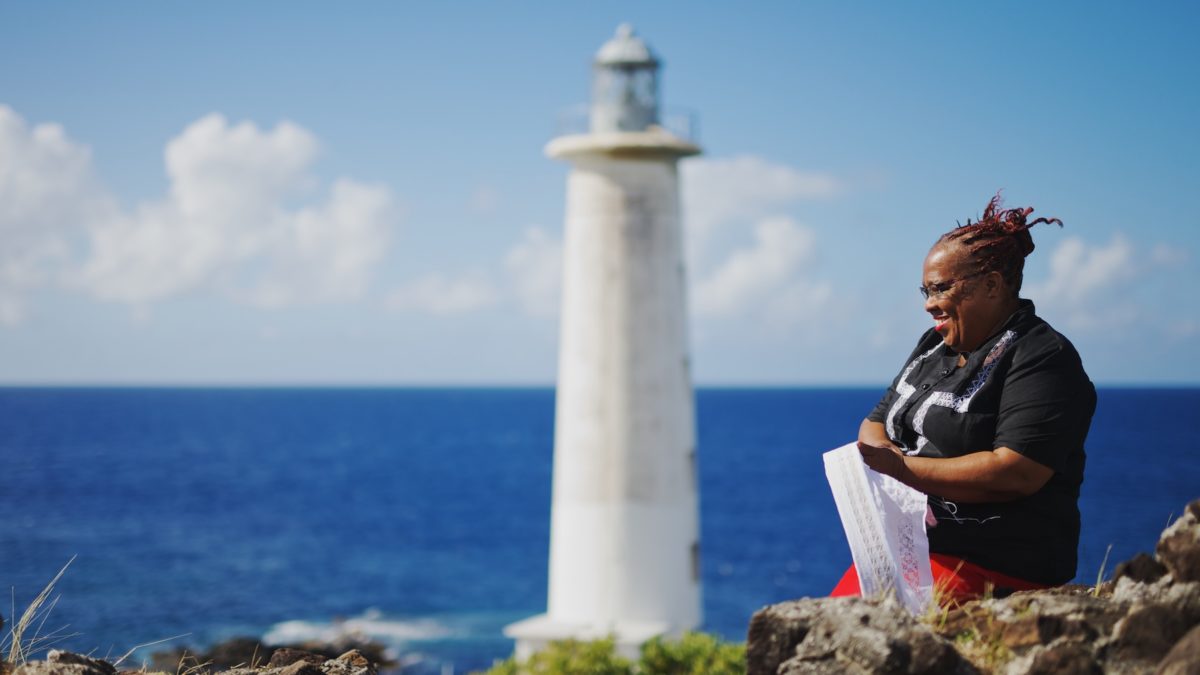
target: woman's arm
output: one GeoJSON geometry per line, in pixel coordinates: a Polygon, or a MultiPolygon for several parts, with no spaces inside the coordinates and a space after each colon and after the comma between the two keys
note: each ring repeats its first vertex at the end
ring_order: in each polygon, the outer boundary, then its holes
{"type": "Polygon", "coordinates": [[[1006,447],[949,458],[934,458],[903,455],[888,437],[882,424],[865,420],[860,427],[858,446],[865,463],[878,472],[889,475],[922,492],[965,503],[1010,501],[1030,495],[1043,487],[1053,474],[1053,470],[1006,447]]]}
{"type": "Polygon", "coordinates": [[[861,451],[865,446],[875,448],[887,448],[898,452],[899,448],[887,435],[886,428],[883,423],[871,421],[870,419],[864,419],[860,427],[858,438],[858,445],[861,451]]]}

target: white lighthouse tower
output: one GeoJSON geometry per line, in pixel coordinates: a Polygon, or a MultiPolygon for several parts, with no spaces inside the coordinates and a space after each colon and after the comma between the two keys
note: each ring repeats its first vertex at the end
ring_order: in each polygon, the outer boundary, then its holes
{"type": "Polygon", "coordinates": [[[701,621],[694,407],[687,346],[687,320],[677,164],[681,158],[698,154],[701,148],[659,126],[658,59],[627,24],[596,53],[589,133],[557,137],[546,146],[548,156],[572,163],[567,188],[560,352],[557,395],[548,604],[547,613],[508,626],[504,632],[517,640],[516,655],[522,659],[558,638],[594,639],[614,635],[623,654],[634,654],[641,643],[657,634],[678,635],[701,621]]]}

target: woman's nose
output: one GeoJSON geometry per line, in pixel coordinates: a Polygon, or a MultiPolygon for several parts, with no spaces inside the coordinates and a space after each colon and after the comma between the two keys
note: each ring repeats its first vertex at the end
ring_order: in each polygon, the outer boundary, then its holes
{"type": "Polygon", "coordinates": [[[925,299],[924,304],[924,308],[926,312],[933,313],[937,310],[937,298],[932,295],[925,299]]]}

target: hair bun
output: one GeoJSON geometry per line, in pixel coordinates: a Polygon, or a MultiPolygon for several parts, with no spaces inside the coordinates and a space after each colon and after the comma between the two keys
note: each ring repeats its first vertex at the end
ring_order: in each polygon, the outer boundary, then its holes
{"type": "Polygon", "coordinates": [[[990,223],[1015,240],[1022,257],[1026,257],[1036,248],[1029,230],[1032,226],[1042,223],[1053,223],[1062,226],[1061,220],[1054,218],[1038,218],[1031,222],[1027,221],[1028,216],[1034,211],[1033,207],[1009,209],[1001,209],[1001,195],[999,191],[990,201],[979,223],[990,223]]]}
{"type": "Polygon", "coordinates": [[[987,205],[980,219],[974,223],[968,219],[966,225],[961,225],[943,235],[937,242],[955,242],[965,247],[966,252],[985,270],[1001,270],[1015,292],[1019,290],[1024,259],[1036,249],[1029,229],[1034,225],[1042,223],[1051,223],[1063,226],[1058,218],[1038,218],[1029,222],[1028,217],[1035,210],[1031,207],[1008,209],[1002,208],[1002,195],[998,191],[987,205]]]}
{"type": "Polygon", "coordinates": [[[1036,248],[1027,226],[1012,233],[1018,244],[1020,252],[1023,257],[1027,257],[1036,248]]]}

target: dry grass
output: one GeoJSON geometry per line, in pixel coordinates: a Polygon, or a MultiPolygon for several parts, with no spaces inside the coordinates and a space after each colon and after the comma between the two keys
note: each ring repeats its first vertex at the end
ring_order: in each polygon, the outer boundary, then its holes
{"type": "Polygon", "coordinates": [[[996,673],[1015,656],[1012,650],[1004,643],[1002,626],[997,625],[996,618],[990,608],[977,602],[972,601],[964,604],[953,603],[942,611],[936,623],[928,622],[934,630],[945,637],[952,638],[957,651],[968,661],[983,673],[996,673]]]}
{"type": "Polygon", "coordinates": [[[968,661],[982,672],[987,673],[997,672],[1014,656],[1012,651],[1002,642],[991,611],[980,603],[994,598],[994,588],[988,583],[982,596],[976,600],[960,601],[953,596],[948,587],[953,575],[937,581],[934,588],[934,600],[926,612],[918,619],[939,634],[952,638],[957,651],[968,661]]]}
{"type": "MultiPolygon", "coordinates": [[[[948,616],[952,611],[961,607],[961,603],[951,595],[948,589],[953,576],[961,569],[964,562],[960,562],[954,571],[954,575],[935,580],[933,591],[933,599],[926,611],[917,619],[921,622],[932,627],[939,632],[945,626],[948,616]]],[[[987,592],[987,597],[991,595],[990,587],[987,592]]]]}
{"type": "MultiPolygon", "coordinates": [[[[58,601],[57,597],[49,600],[54,588],[76,557],[72,557],[30,603],[10,629],[8,634],[0,644],[0,652],[7,646],[8,653],[6,661],[10,664],[24,664],[31,655],[55,642],[74,636],[74,634],[64,634],[65,626],[43,636],[42,631],[49,615],[58,601]]],[[[13,603],[12,616],[16,617],[15,597],[13,603]]]]}
{"type": "MultiPolygon", "coordinates": [[[[47,634],[42,633],[48,618],[58,601],[58,597],[51,598],[54,588],[77,557],[73,555],[54,577],[30,603],[0,642],[0,655],[7,649],[7,658],[0,660],[0,675],[5,672],[4,665],[19,665],[25,663],[35,654],[62,640],[77,636],[79,633],[64,633],[67,626],[63,626],[47,634]]],[[[137,645],[113,662],[113,666],[118,666],[140,649],[191,635],[188,633],[137,645]]],[[[181,673],[180,675],[194,675],[195,667],[181,673]]],[[[16,616],[14,596],[12,616],[16,616]]],[[[142,671],[146,670],[143,664],[142,671]]]]}
{"type": "Polygon", "coordinates": [[[194,656],[189,656],[186,651],[180,657],[176,670],[176,675],[198,675],[202,673],[207,672],[207,668],[213,664],[213,661],[200,662],[198,658],[194,656]],[[187,665],[190,660],[192,665],[187,665]]]}
{"type": "Polygon", "coordinates": [[[1112,549],[1112,544],[1109,544],[1099,569],[1097,576],[1096,582],[1092,590],[1093,597],[1099,597],[1103,583],[1105,568],[1112,549]]]}
{"type": "Polygon", "coordinates": [[[114,667],[118,667],[124,661],[138,650],[142,648],[164,643],[173,640],[189,636],[192,633],[187,633],[136,645],[128,650],[125,654],[112,663],[114,667]]]}

